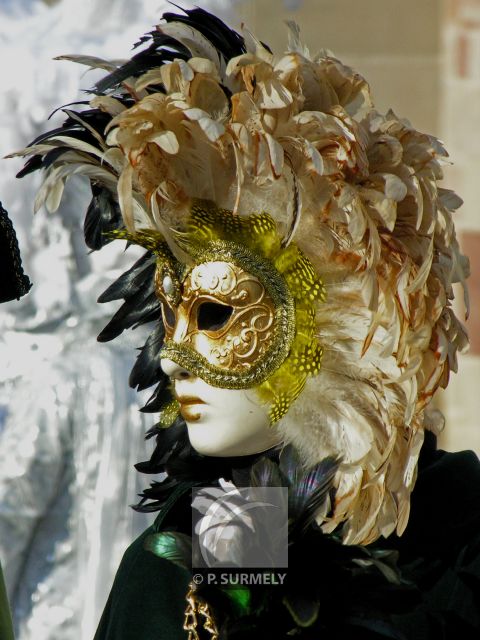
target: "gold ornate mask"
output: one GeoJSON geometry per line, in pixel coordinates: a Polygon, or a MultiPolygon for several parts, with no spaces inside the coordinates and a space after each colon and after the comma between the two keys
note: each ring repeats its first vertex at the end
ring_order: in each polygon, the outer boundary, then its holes
{"type": "MultiPolygon", "coordinates": [[[[187,345],[195,352],[201,355],[212,365],[228,371],[246,372],[252,369],[272,345],[274,338],[275,303],[260,280],[234,264],[218,261],[212,261],[195,266],[184,280],[180,304],[175,308],[170,306],[163,292],[165,286],[163,281],[157,289],[162,305],[167,340],[178,345],[187,345]]],[[[167,290],[170,282],[166,275],[167,290]]]]}
{"type": "Polygon", "coordinates": [[[161,301],[166,338],[159,357],[170,359],[213,386],[235,389],[255,388],[262,399],[270,404],[270,418],[273,423],[283,416],[305,385],[307,377],[319,372],[322,350],[314,335],[315,302],[324,299],[324,289],[311,264],[294,244],[282,249],[273,219],[266,213],[242,218],[209,202],[195,201],[187,229],[174,237],[177,244],[193,260],[194,266],[187,266],[174,259],[162,237],[151,232],[139,232],[128,238],[156,252],[157,256],[155,287],[161,301]]]}
{"type": "Polygon", "coordinates": [[[244,246],[228,241],[211,241],[202,249],[190,247],[198,264],[187,271],[179,285],[180,293],[174,301],[167,296],[171,278],[160,266],[156,283],[156,290],[162,302],[164,320],[166,327],[166,341],[160,356],[171,359],[214,386],[236,389],[250,388],[265,382],[287,357],[295,336],[295,309],[294,300],[285,281],[270,263],[244,246]]]}

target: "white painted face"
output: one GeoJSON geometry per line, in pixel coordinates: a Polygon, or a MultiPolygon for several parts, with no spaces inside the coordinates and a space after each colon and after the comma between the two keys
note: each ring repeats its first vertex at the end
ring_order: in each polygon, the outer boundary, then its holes
{"type": "Polygon", "coordinates": [[[175,395],[180,403],[181,413],[186,422],[190,441],[194,449],[203,455],[214,456],[243,456],[262,452],[280,443],[281,439],[275,428],[270,426],[267,407],[262,405],[253,390],[238,390],[213,387],[169,359],[161,359],[161,368],[174,381],[175,395]]]}

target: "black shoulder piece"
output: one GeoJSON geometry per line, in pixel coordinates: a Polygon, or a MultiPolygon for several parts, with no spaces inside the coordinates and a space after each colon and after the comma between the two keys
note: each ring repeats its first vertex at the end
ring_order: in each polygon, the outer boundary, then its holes
{"type": "Polygon", "coordinates": [[[19,249],[15,231],[6,211],[0,202],[0,272],[1,276],[0,293],[0,302],[4,302],[19,298],[27,293],[32,285],[29,279],[24,273],[19,249]]]}

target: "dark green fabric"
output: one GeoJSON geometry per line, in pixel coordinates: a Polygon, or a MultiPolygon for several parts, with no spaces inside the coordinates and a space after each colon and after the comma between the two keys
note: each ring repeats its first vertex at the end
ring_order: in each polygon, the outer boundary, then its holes
{"type": "Polygon", "coordinates": [[[95,636],[95,640],[186,640],[187,635],[183,628],[183,618],[186,605],[185,596],[187,592],[190,577],[188,573],[172,563],[156,556],[143,548],[144,539],[153,532],[153,528],[149,528],[127,549],[117,573],[112,590],[95,636]]]}
{"type": "Polygon", "coordinates": [[[4,583],[2,570],[0,564],[0,640],[13,640],[13,631],[9,607],[4,583]]]}
{"type": "MultiPolygon", "coordinates": [[[[418,640],[478,640],[480,636],[480,466],[477,456],[472,452],[447,453],[442,451],[434,451],[422,457],[418,479],[412,497],[412,508],[408,526],[403,536],[397,542],[404,577],[413,579],[422,591],[423,601],[415,610],[396,619],[397,626],[407,638],[418,640]]],[[[395,540],[393,536],[386,541],[386,546],[395,540]]]]}
{"type": "MultiPolygon", "coordinates": [[[[394,616],[395,630],[400,638],[412,640],[474,640],[480,638],[480,468],[477,457],[471,452],[451,454],[425,448],[420,463],[419,477],[413,495],[411,516],[405,535],[378,541],[376,546],[399,550],[399,563],[405,578],[410,579],[419,587],[423,597],[420,603],[402,614],[394,616]]],[[[127,551],[121,564],[96,636],[94,640],[187,640],[182,627],[189,573],[143,549],[144,538],[154,531],[166,528],[188,531],[191,516],[189,491],[191,485],[186,484],[173,492],[154,525],[135,541],[127,551]]],[[[379,638],[378,634],[367,629],[357,638],[379,638]]],[[[328,637],[338,638],[339,622],[335,619],[335,626],[329,632],[328,637]]],[[[257,638],[253,627],[242,637],[257,638]]]]}

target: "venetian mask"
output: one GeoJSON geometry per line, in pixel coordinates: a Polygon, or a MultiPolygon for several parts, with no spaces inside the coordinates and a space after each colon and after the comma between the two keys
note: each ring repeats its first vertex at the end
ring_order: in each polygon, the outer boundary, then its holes
{"type": "Polygon", "coordinates": [[[319,372],[322,350],[314,335],[316,303],[324,298],[324,289],[311,264],[294,244],[282,248],[275,222],[267,213],[241,217],[205,201],[194,201],[186,228],[174,235],[178,248],[190,258],[190,264],[184,264],[174,257],[165,241],[155,232],[138,232],[133,239],[157,253],[155,288],[162,305],[162,314],[165,327],[165,342],[160,354],[163,360],[171,361],[188,373],[215,388],[235,390],[254,390],[258,400],[268,407],[268,419],[271,424],[279,420],[302,390],[308,376],[319,372]]]}
{"type": "Polygon", "coordinates": [[[194,266],[183,283],[181,300],[177,307],[171,307],[164,293],[171,283],[168,276],[156,286],[162,302],[163,317],[169,348],[172,353],[185,354],[185,359],[195,360],[196,366],[201,367],[203,361],[228,373],[235,372],[248,375],[258,361],[262,361],[274,343],[275,303],[263,284],[259,279],[235,264],[223,261],[211,261],[194,266]],[[183,350],[188,344],[188,351],[183,350]]]}

